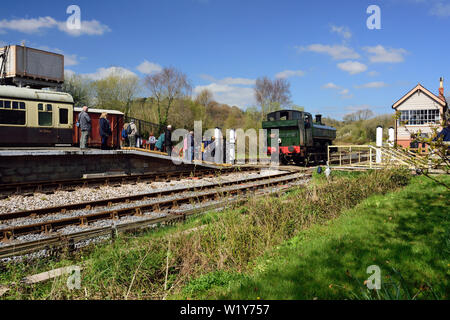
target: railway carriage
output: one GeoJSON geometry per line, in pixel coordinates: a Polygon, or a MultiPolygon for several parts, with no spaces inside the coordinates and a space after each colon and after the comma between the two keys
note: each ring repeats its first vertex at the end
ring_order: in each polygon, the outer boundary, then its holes
{"type": "Polygon", "coordinates": [[[267,151],[269,155],[274,154],[279,154],[280,162],[286,164],[292,160],[297,164],[305,164],[312,160],[316,162],[320,160],[325,160],[328,147],[336,137],[336,129],[322,124],[321,116],[317,115],[314,123],[310,113],[294,110],[280,110],[268,114],[267,121],[263,122],[262,127],[268,131],[267,141],[268,149],[267,151]],[[271,142],[273,135],[269,132],[274,129],[279,129],[279,139],[277,147],[272,147],[271,142]]]}
{"type": "MultiPolygon", "coordinates": [[[[0,86],[0,147],[52,147],[75,146],[79,145],[79,128],[75,125],[81,108],[75,108],[72,96],[67,93],[45,90],[40,90],[10,86],[0,86]]],[[[92,123],[92,130],[88,145],[92,147],[100,147],[101,139],[98,126],[99,118],[102,112],[106,112],[111,125],[112,133],[108,141],[108,145],[113,148],[120,148],[120,137],[124,119],[124,113],[114,110],[89,109],[92,123]]]]}
{"type": "Polygon", "coordinates": [[[20,88],[12,86],[0,86],[0,146],[47,146],[72,145],[73,111],[73,99],[70,94],[45,90],[37,90],[25,88],[20,88]]]}

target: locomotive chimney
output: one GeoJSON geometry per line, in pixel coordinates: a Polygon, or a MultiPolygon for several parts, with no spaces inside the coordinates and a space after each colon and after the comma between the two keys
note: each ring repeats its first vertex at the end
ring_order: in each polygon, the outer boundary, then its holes
{"type": "Polygon", "coordinates": [[[321,124],[322,124],[321,118],[322,120],[322,115],[319,114],[315,116],[316,118],[316,123],[321,124]]]}
{"type": "Polygon", "coordinates": [[[443,82],[443,77],[441,77],[440,80],[439,95],[440,98],[445,101],[444,93],[443,82]]]}

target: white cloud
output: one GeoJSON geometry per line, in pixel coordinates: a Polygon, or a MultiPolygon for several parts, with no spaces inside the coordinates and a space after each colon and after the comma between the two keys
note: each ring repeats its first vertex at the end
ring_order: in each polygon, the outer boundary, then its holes
{"type": "Polygon", "coordinates": [[[353,94],[350,94],[350,93],[349,89],[344,89],[338,92],[341,96],[342,98],[347,99],[353,98],[353,94]]]}
{"type": "Polygon", "coordinates": [[[281,78],[283,79],[298,76],[298,77],[302,77],[305,73],[304,71],[300,70],[287,70],[280,72],[275,75],[276,78],[281,78]]]}
{"type": "Polygon", "coordinates": [[[367,66],[359,62],[355,61],[345,61],[347,62],[340,63],[337,65],[339,69],[340,69],[347,72],[352,75],[357,74],[363,72],[367,70],[367,66]]]}
{"type": "Polygon", "coordinates": [[[65,78],[69,78],[76,74],[76,72],[70,69],[66,69],[65,68],[64,73],[65,78]]]}
{"type": "Polygon", "coordinates": [[[311,52],[320,53],[326,54],[330,56],[335,60],[350,59],[357,59],[361,56],[351,48],[343,45],[334,45],[332,46],[320,44],[313,44],[306,47],[296,47],[299,52],[307,51],[311,52]]]}
{"type": "Polygon", "coordinates": [[[363,49],[370,54],[369,58],[370,62],[375,63],[397,63],[405,61],[403,56],[407,54],[407,50],[401,48],[397,49],[391,48],[387,48],[387,49],[380,45],[373,47],[364,47],[363,49]]]}
{"type": "Polygon", "coordinates": [[[4,19],[0,21],[0,30],[5,30],[5,29],[17,31],[25,33],[33,33],[41,31],[43,29],[53,28],[53,27],[57,26],[57,21],[51,17],[47,16],[48,17],[43,17],[28,19],[18,19],[8,20],[4,19]]]}
{"type": "Polygon", "coordinates": [[[228,77],[221,80],[218,80],[218,83],[226,85],[254,85],[256,80],[244,78],[236,78],[228,77]]]}
{"type": "Polygon", "coordinates": [[[107,32],[109,32],[112,30],[106,25],[102,25],[98,20],[84,21],[82,19],[81,24],[81,29],[68,29],[67,26],[66,22],[59,22],[58,25],[58,29],[68,34],[73,36],[88,35],[102,35],[107,32]]]}
{"type": "Polygon", "coordinates": [[[374,76],[380,75],[379,74],[379,72],[375,71],[370,71],[369,73],[368,71],[368,75],[373,77],[374,76]]]}
{"type": "Polygon", "coordinates": [[[113,66],[114,67],[104,68],[100,68],[94,73],[86,74],[82,74],[82,76],[84,76],[92,80],[100,80],[105,78],[111,75],[117,75],[127,77],[133,76],[137,76],[135,73],[127,69],[126,68],[113,66]]]}
{"type": "Polygon", "coordinates": [[[442,17],[449,17],[450,15],[450,4],[444,4],[440,2],[438,3],[436,3],[430,10],[430,14],[435,16],[442,17]]]}
{"type": "Polygon", "coordinates": [[[163,69],[162,68],[159,64],[157,64],[146,60],[140,64],[136,69],[140,72],[144,74],[151,74],[159,72],[163,69]]]}
{"type": "Polygon", "coordinates": [[[356,85],[355,88],[380,88],[388,86],[389,85],[384,82],[380,81],[376,81],[378,82],[371,82],[364,84],[360,85],[356,85]]]}
{"type": "Polygon", "coordinates": [[[322,88],[329,89],[340,89],[341,87],[331,82],[329,83],[328,83],[322,86],[322,88]]]}
{"type": "Polygon", "coordinates": [[[239,78],[227,77],[223,79],[217,79],[211,76],[206,74],[203,74],[199,76],[204,79],[213,83],[215,83],[225,85],[252,85],[256,84],[254,79],[243,78],[239,78]]]}
{"type": "Polygon", "coordinates": [[[107,26],[102,24],[96,20],[86,21],[81,21],[81,29],[68,29],[65,21],[58,21],[52,17],[46,16],[48,17],[43,17],[27,19],[16,19],[8,20],[6,19],[0,20],[0,32],[4,33],[8,30],[10,30],[29,34],[38,33],[48,29],[56,28],[61,31],[73,36],[79,36],[84,34],[89,35],[101,35],[112,30],[107,26]]]}
{"type": "Polygon", "coordinates": [[[331,32],[336,33],[343,37],[345,39],[350,39],[352,36],[352,34],[349,28],[344,26],[340,26],[340,27],[333,25],[331,25],[331,32]]]}
{"type": "Polygon", "coordinates": [[[326,89],[339,90],[338,93],[341,97],[346,99],[354,97],[352,93],[351,95],[349,89],[345,88],[342,87],[331,82],[322,86],[322,88],[326,89]]]}
{"type": "Polygon", "coordinates": [[[221,103],[227,104],[231,106],[237,106],[242,108],[254,104],[254,89],[249,87],[244,87],[236,86],[236,84],[243,84],[247,85],[254,84],[254,80],[250,82],[250,79],[236,78],[227,78],[211,83],[207,85],[195,86],[194,93],[198,94],[204,89],[210,90],[213,94],[215,100],[221,103]]]}

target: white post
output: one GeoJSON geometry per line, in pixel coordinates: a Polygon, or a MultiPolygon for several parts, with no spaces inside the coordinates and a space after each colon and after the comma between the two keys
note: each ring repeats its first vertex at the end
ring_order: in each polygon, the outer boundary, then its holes
{"type": "Polygon", "coordinates": [[[228,146],[227,151],[227,163],[232,164],[234,164],[235,160],[235,148],[236,138],[236,134],[234,129],[229,129],[229,141],[227,142],[228,146]]]}
{"type": "Polygon", "coordinates": [[[393,147],[394,145],[394,139],[395,131],[393,127],[390,127],[388,130],[388,143],[390,147],[393,147]]]}
{"type": "Polygon", "coordinates": [[[380,163],[382,162],[381,151],[382,143],[383,131],[383,127],[381,126],[377,126],[376,133],[376,145],[377,149],[376,154],[376,163],[380,163]]]}
{"type": "Polygon", "coordinates": [[[214,162],[217,163],[223,163],[223,138],[221,130],[219,128],[215,128],[214,132],[215,142],[215,151],[214,162]]]}

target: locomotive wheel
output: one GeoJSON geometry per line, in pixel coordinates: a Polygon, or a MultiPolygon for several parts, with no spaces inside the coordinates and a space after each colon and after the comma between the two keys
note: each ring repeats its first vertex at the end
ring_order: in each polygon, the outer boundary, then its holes
{"type": "Polygon", "coordinates": [[[280,155],[280,162],[282,165],[286,165],[290,162],[289,161],[284,155],[280,155]]]}
{"type": "Polygon", "coordinates": [[[304,158],[295,158],[294,161],[297,166],[301,166],[304,165],[305,161],[304,162],[304,158]]]}

